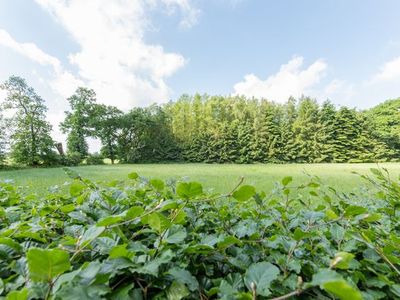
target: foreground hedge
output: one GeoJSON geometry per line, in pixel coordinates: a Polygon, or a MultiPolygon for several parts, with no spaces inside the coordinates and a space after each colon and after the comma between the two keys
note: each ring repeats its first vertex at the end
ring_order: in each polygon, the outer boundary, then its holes
{"type": "Polygon", "coordinates": [[[18,188],[7,182],[0,182],[0,295],[9,299],[257,299],[286,299],[294,296],[303,299],[400,299],[400,186],[384,172],[373,170],[374,178],[365,177],[369,184],[369,194],[347,195],[321,185],[314,177],[308,184],[296,186],[288,176],[277,184],[273,194],[257,193],[252,186],[242,184],[243,179],[226,195],[207,194],[197,182],[165,182],[155,179],[149,181],[132,172],[127,181],[98,185],[68,170],[71,179],[68,195],[54,188],[44,197],[24,196],[18,188]]]}

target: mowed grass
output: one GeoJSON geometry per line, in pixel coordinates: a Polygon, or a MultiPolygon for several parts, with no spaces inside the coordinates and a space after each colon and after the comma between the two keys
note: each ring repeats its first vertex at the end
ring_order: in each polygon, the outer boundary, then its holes
{"type": "MultiPolygon", "coordinates": [[[[256,186],[257,190],[271,191],[275,183],[286,176],[292,176],[295,184],[300,184],[308,180],[307,174],[320,177],[323,182],[343,192],[357,191],[364,183],[360,177],[351,172],[357,172],[363,174],[368,174],[370,168],[387,168],[393,177],[397,178],[400,173],[400,163],[377,164],[288,164],[284,165],[270,164],[257,164],[249,165],[227,164],[220,165],[216,164],[139,164],[119,165],[85,166],[73,167],[82,177],[90,179],[96,182],[105,182],[113,180],[126,180],[129,173],[136,172],[141,176],[149,178],[174,179],[178,180],[184,178],[189,180],[201,182],[205,188],[221,193],[228,192],[236,185],[242,175],[245,179],[244,183],[256,186]]],[[[26,192],[42,194],[51,186],[61,186],[70,180],[61,167],[60,168],[29,169],[6,171],[0,171],[0,179],[12,179],[17,185],[25,187],[26,192]]]]}

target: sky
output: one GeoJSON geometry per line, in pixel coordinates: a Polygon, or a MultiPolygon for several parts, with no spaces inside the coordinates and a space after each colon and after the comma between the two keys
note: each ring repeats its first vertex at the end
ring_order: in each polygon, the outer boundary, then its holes
{"type": "MultiPolygon", "coordinates": [[[[24,0],[0,0],[0,83],[12,75],[22,76],[45,100],[49,108],[48,119],[53,125],[55,138],[62,138],[58,125],[68,107],[66,99],[81,85],[96,90],[98,102],[116,106],[125,111],[133,107],[177,100],[181,94],[206,93],[212,95],[242,95],[267,99],[283,103],[290,97],[311,96],[321,102],[329,98],[333,103],[363,109],[371,107],[387,99],[400,97],[400,0],[279,0],[24,0]]],[[[0,102],[6,94],[0,90],[0,102]]]]}

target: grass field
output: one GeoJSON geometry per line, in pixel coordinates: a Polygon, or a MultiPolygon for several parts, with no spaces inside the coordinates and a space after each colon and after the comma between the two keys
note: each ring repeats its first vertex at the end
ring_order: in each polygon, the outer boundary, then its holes
{"type": "MultiPolygon", "coordinates": [[[[241,176],[245,176],[245,183],[253,185],[262,190],[267,191],[271,190],[275,182],[286,176],[293,176],[295,184],[307,181],[307,174],[319,176],[324,182],[342,191],[356,191],[362,184],[362,180],[351,172],[355,171],[364,174],[368,173],[370,168],[376,168],[377,164],[290,164],[284,165],[264,164],[244,165],[226,164],[222,165],[212,164],[136,164],[134,165],[120,165],[86,166],[74,167],[73,169],[83,176],[97,182],[126,179],[128,174],[133,171],[144,177],[166,179],[179,179],[184,177],[201,182],[204,186],[217,192],[227,192],[236,184],[241,176]]],[[[60,185],[69,180],[62,168],[50,168],[46,169],[28,169],[8,171],[0,171],[0,179],[13,179],[17,185],[26,187],[27,191],[41,193],[51,186],[60,185]]],[[[400,173],[400,163],[390,163],[378,165],[388,169],[392,175],[397,177],[400,173]]]]}

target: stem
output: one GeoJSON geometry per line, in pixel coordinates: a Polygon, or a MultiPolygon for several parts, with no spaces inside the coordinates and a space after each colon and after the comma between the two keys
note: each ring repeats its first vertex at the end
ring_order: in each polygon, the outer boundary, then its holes
{"type": "Polygon", "coordinates": [[[193,202],[207,202],[215,200],[222,198],[231,197],[233,194],[240,186],[243,182],[244,181],[244,177],[242,176],[239,181],[237,185],[227,194],[214,196],[215,197],[200,199],[192,201],[193,202]]]}
{"type": "Polygon", "coordinates": [[[49,299],[49,298],[51,294],[52,289],[54,284],[51,280],[49,283],[49,287],[45,297],[46,300],[49,299]]]}
{"type": "Polygon", "coordinates": [[[383,259],[391,266],[389,267],[392,267],[395,272],[400,276],[400,270],[398,269],[397,268],[385,255],[380,249],[375,248],[375,250],[382,258],[383,259]]]}
{"type": "MultiPolygon", "coordinates": [[[[172,216],[171,223],[173,223],[179,214],[186,206],[189,202],[189,200],[187,200],[182,206],[179,210],[177,210],[173,217],[172,216]]],[[[160,239],[159,246],[161,246],[162,240],[164,239],[165,235],[169,229],[169,228],[165,230],[164,230],[160,236],[160,239]]],[[[156,257],[159,251],[160,247],[159,247],[158,247],[155,252],[154,257],[156,257]]]]}
{"type": "Polygon", "coordinates": [[[303,292],[305,291],[301,289],[298,289],[289,293],[278,297],[272,298],[269,300],[282,300],[290,298],[296,296],[298,296],[303,292]]]}

